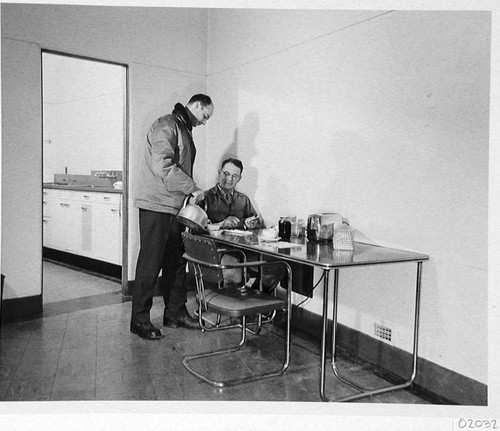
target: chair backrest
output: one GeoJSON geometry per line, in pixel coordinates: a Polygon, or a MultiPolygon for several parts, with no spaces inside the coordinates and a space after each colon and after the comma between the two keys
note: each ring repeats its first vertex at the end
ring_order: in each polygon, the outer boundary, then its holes
{"type": "MultiPolygon", "coordinates": [[[[221,257],[216,242],[212,239],[191,234],[187,232],[183,232],[182,235],[186,254],[194,258],[210,264],[221,264],[221,257]]],[[[224,282],[224,278],[222,269],[202,267],[201,269],[204,283],[217,284],[217,287],[221,287],[224,282]]]]}

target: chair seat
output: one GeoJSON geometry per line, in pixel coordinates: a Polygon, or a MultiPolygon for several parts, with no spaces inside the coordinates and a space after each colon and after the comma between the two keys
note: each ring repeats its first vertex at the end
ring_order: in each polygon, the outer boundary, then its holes
{"type": "Polygon", "coordinates": [[[235,317],[239,317],[245,315],[251,315],[261,313],[266,313],[278,309],[286,309],[288,305],[286,301],[252,288],[242,289],[234,287],[229,287],[218,289],[205,289],[205,301],[209,309],[223,315],[235,317]]]}

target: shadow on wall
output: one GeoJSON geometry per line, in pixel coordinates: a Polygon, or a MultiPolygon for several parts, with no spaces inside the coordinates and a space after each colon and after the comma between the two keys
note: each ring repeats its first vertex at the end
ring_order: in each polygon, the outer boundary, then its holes
{"type": "MultiPolygon", "coordinates": [[[[240,187],[244,193],[249,196],[257,211],[259,211],[258,204],[255,200],[256,191],[258,187],[258,168],[252,165],[252,160],[256,153],[255,139],[259,131],[259,118],[257,112],[252,112],[247,114],[241,126],[237,127],[235,130],[232,143],[227,148],[219,161],[217,172],[222,162],[222,161],[230,157],[241,159],[244,168],[240,187]],[[244,154],[252,155],[249,157],[244,157],[244,154]]],[[[215,172],[215,183],[217,180],[215,172]]]]}
{"type": "Polygon", "coordinates": [[[291,197],[289,188],[290,186],[278,176],[271,175],[267,179],[267,190],[273,190],[272,195],[267,197],[268,200],[272,200],[272,208],[279,208],[279,213],[271,214],[264,218],[265,220],[266,227],[278,226],[279,217],[284,216],[296,216],[290,207],[291,197]]]}

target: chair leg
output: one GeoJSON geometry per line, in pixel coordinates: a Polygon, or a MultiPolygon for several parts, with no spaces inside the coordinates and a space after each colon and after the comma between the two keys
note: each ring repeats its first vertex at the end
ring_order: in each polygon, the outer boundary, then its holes
{"type": "Polygon", "coordinates": [[[242,326],[238,323],[232,324],[221,325],[221,320],[220,315],[216,315],[215,322],[212,321],[203,314],[206,314],[198,310],[194,313],[198,318],[199,324],[202,332],[208,332],[236,328],[242,326]]]}
{"type": "Polygon", "coordinates": [[[238,351],[245,345],[247,338],[247,331],[246,316],[243,315],[241,327],[241,339],[237,345],[223,349],[217,350],[213,350],[198,354],[185,356],[182,360],[182,362],[186,369],[201,380],[215,387],[225,387],[232,386],[244,383],[248,383],[256,380],[278,376],[284,373],[289,366],[290,356],[290,345],[291,341],[290,332],[290,319],[288,320],[287,329],[287,334],[285,344],[285,358],[279,369],[242,378],[229,379],[221,381],[213,380],[195,370],[191,366],[189,362],[209,357],[231,353],[238,351]]]}
{"type": "MultiPolygon", "coordinates": [[[[261,331],[262,327],[262,325],[270,323],[272,323],[276,315],[276,310],[274,310],[269,314],[268,312],[266,317],[265,318],[263,314],[257,314],[258,318],[257,322],[251,322],[247,323],[247,328],[246,326],[247,331],[254,335],[258,335],[261,331]],[[257,328],[252,330],[252,326],[257,326],[257,328]]],[[[238,324],[239,327],[242,324],[238,324]]]]}

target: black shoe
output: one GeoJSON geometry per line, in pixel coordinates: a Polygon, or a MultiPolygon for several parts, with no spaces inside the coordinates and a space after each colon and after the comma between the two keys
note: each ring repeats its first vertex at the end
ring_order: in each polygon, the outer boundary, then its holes
{"type": "Polygon", "coordinates": [[[193,318],[187,315],[172,318],[164,315],[163,322],[163,326],[171,328],[179,328],[196,329],[200,328],[197,318],[193,318]]]}
{"type": "Polygon", "coordinates": [[[164,337],[159,329],[155,328],[151,323],[146,323],[140,324],[132,322],[130,324],[130,331],[135,334],[144,339],[149,340],[158,340],[164,337]]]}

